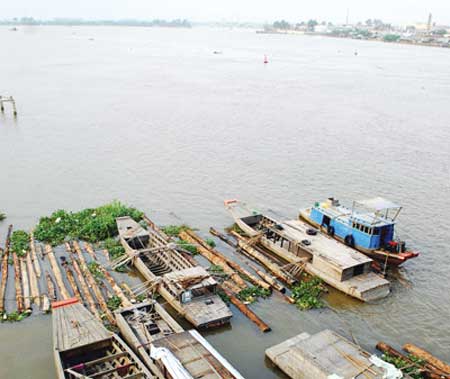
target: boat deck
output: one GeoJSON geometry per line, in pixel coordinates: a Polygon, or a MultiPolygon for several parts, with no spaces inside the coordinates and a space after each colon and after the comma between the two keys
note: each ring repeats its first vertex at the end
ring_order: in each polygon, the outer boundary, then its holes
{"type": "Polygon", "coordinates": [[[197,331],[187,331],[186,332],[174,334],[156,341],[153,345],[156,347],[163,347],[169,349],[193,378],[212,379],[243,379],[241,375],[210,345],[203,339],[197,331]]]}
{"type": "Polygon", "coordinates": [[[54,343],[56,349],[60,352],[85,346],[97,342],[111,338],[112,334],[79,302],[74,300],[74,304],[59,306],[59,304],[67,304],[67,301],[53,304],[54,343]]]}
{"type": "MultiPolygon", "coordinates": [[[[336,378],[347,379],[372,379],[393,378],[394,376],[387,375],[386,369],[380,366],[386,363],[381,363],[375,358],[358,346],[352,343],[343,337],[329,330],[325,330],[312,336],[306,333],[300,334],[266,350],[266,354],[268,358],[292,379],[307,379],[311,378],[320,379],[336,378]]],[[[394,367],[390,365],[392,370],[396,371],[394,367]]]]}

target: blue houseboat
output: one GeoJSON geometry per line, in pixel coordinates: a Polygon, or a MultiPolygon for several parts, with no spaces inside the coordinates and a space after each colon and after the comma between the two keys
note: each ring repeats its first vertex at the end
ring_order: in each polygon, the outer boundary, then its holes
{"type": "Polygon", "coordinates": [[[418,253],[406,250],[405,242],[398,240],[394,237],[395,221],[402,208],[388,200],[379,197],[371,199],[353,202],[352,208],[345,207],[336,199],[330,198],[323,202],[318,202],[312,207],[300,211],[299,218],[324,231],[330,236],[362,252],[385,265],[398,266],[410,259],[418,256],[418,253]],[[356,209],[362,207],[371,211],[361,212],[356,209]]]}

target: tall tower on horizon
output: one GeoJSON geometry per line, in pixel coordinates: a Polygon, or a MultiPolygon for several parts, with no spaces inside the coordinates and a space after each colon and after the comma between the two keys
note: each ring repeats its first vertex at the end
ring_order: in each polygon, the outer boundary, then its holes
{"type": "Polygon", "coordinates": [[[430,32],[432,27],[432,13],[429,13],[428,21],[427,26],[427,31],[430,32]]]}
{"type": "Polygon", "coordinates": [[[349,8],[347,8],[346,19],[346,25],[349,25],[349,8]]]}

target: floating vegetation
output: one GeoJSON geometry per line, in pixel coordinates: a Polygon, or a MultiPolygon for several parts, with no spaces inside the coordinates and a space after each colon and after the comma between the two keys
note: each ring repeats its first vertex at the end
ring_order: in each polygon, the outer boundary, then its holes
{"type": "Polygon", "coordinates": [[[1,212],[0,213],[0,221],[2,221],[6,219],[6,214],[1,212]]]}
{"type": "Polygon", "coordinates": [[[213,273],[220,274],[224,272],[223,267],[219,265],[211,265],[208,270],[209,271],[213,273]]]}
{"type": "Polygon", "coordinates": [[[225,304],[229,305],[231,302],[231,300],[229,296],[221,289],[217,289],[216,293],[225,303],[225,304]]]}
{"type": "Polygon", "coordinates": [[[1,318],[1,321],[4,322],[17,322],[21,321],[26,318],[31,314],[29,313],[31,312],[27,311],[20,313],[18,311],[14,311],[10,313],[4,313],[1,318]]]}
{"type": "Polygon", "coordinates": [[[270,296],[271,294],[270,290],[268,290],[258,286],[251,286],[240,291],[237,295],[237,296],[240,300],[245,302],[252,303],[256,302],[259,298],[266,298],[270,296]]]}
{"type": "Polygon", "coordinates": [[[208,238],[205,240],[206,244],[208,244],[211,248],[215,248],[216,247],[216,243],[215,242],[212,238],[208,238]]]}
{"type": "Polygon", "coordinates": [[[244,231],[235,223],[230,226],[224,229],[227,233],[231,233],[233,231],[241,235],[245,235],[244,231]]]}
{"type": "Polygon", "coordinates": [[[15,253],[20,257],[25,256],[29,248],[30,238],[29,234],[22,230],[17,230],[12,233],[11,238],[11,251],[15,253]]]}
{"type": "Polygon", "coordinates": [[[198,254],[198,252],[197,247],[190,243],[183,240],[179,240],[181,241],[177,241],[177,244],[183,249],[194,255],[198,254]]]}
{"type": "Polygon", "coordinates": [[[107,301],[107,305],[109,310],[114,311],[118,309],[121,305],[122,304],[121,299],[116,295],[112,295],[107,301]]]}
{"type": "Polygon", "coordinates": [[[141,302],[145,301],[147,298],[147,294],[143,293],[144,294],[141,294],[137,296],[136,297],[136,301],[140,303],[141,302]]]}
{"type": "Polygon", "coordinates": [[[302,276],[304,280],[297,285],[292,289],[292,297],[295,299],[297,307],[302,310],[322,308],[324,304],[320,298],[324,289],[321,279],[317,277],[313,277],[307,280],[305,275],[302,276]]]}
{"type": "Polygon", "coordinates": [[[123,255],[125,252],[125,250],[119,241],[113,238],[107,238],[107,239],[103,241],[102,246],[104,249],[108,250],[111,259],[114,260],[119,257],[123,255]]]}
{"type": "Polygon", "coordinates": [[[85,209],[75,213],[62,210],[55,211],[50,217],[42,217],[35,229],[34,235],[37,240],[48,243],[54,246],[61,244],[68,238],[75,239],[79,239],[90,242],[98,242],[117,235],[118,233],[115,220],[117,217],[130,216],[137,222],[141,221],[144,213],[134,208],[128,207],[118,201],[114,201],[110,203],[96,208],[85,209]]]}
{"type": "Polygon", "coordinates": [[[162,231],[169,236],[176,237],[183,231],[189,230],[193,230],[188,225],[184,224],[180,225],[170,225],[162,227],[162,231]]]}
{"type": "Polygon", "coordinates": [[[413,355],[408,355],[408,358],[412,361],[418,365],[412,365],[407,361],[399,357],[396,357],[387,353],[382,354],[382,359],[387,362],[393,364],[396,368],[400,369],[403,373],[407,374],[414,379],[422,379],[426,378],[425,374],[421,372],[421,367],[427,362],[413,355]]]}
{"type": "Polygon", "coordinates": [[[101,272],[99,263],[93,261],[87,264],[89,270],[94,277],[97,282],[101,282],[101,281],[104,277],[104,275],[102,271],[101,272]]]}

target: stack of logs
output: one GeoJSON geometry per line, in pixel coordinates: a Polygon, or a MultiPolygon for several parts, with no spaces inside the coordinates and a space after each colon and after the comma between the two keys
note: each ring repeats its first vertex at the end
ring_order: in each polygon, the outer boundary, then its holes
{"type": "Polygon", "coordinates": [[[395,358],[400,359],[406,363],[408,368],[415,368],[417,373],[420,373],[424,378],[437,379],[450,379],[450,365],[449,365],[432,355],[428,352],[412,344],[404,344],[403,349],[411,355],[407,356],[396,350],[392,347],[380,341],[375,347],[382,352],[395,358]],[[412,356],[419,359],[411,359],[412,356]]]}

